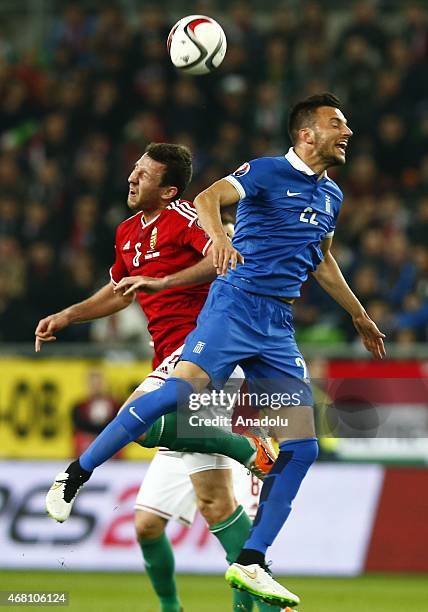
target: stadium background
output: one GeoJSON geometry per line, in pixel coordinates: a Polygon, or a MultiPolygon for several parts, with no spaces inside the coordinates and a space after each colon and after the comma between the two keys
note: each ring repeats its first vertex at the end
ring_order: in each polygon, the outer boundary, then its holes
{"type": "MultiPolygon", "coordinates": [[[[308,482],[290,528],[273,557],[277,571],[308,575],[354,575],[369,571],[421,573],[426,582],[428,567],[426,514],[428,509],[427,395],[410,391],[416,378],[423,385],[427,370],[428,287],[428,13],[422,2],[162,2],[155,5],[130,0],[114,3],[15,0],[0,4],[0,441],[1,589],[62,584],[78,602],[74,610],[111,609],[156,609],[146,583],[139,575],[108,577],[92,574],[92,584],[67,570],[93,569],[139,570],[141,563],[132,535],[132,497],[145,468],[140,463],[114,463],[104,468],[71,527],[45,524],[42,495],[58,464],[73,454],[82,440],[73,433],[73,413],[97,383],[112,405],[121,401],[149,369],[150,346],[142,315],[132,307],[107,321],[70,327],[36,359],[32,347],[35,324],[41,317],[83,298],[107,281],[116,224],[126,217],[127,175],[148,142],[166,140],[189,144],[194,154],[195,176],[187,198],[250,158],[283,152],[288,146],[286,115],[295,100],[321,90],[332,90],[341,97],[354,135],[348,153],[348,164],[333,172],[346,196],[333,248],[348,280],[388,338],[388,360],[380,366],[368,361],[349,320],[314,283],[308,283],[294,311],[298,337],[316,378],[359,378],[360,387],[389,388],[379,405],[396,416],[370,437],[340,439],[323,445],[323,459],[308,482]],[[211,14],[225,27],[229,48],[222,68],[208,77],[184,78],[171,68],[165,49],[166,34],[177,18],[189,13],[211,14]],[[116,602],[105,581],[130,598],[116,602]],[[55,574],[34,574],[33,568],[57,569],[55,574]]],[[[394,582],[371,575],[347,582],[314,578],[294,579],[305,597],[304,612],[351,611],[358,595],[361,610],[381,612],[406,601],[417,612],[427,609],[428,594],[416,577],[399,575],[394,582]]],[[[223,559],[199,520],[190,532],[172,529],[179,570],[189,572],[222,572],[223,559]]],[[[183,578],[190,611],[228,609],[228,593],[220,578],[183,578]],[[205,588],[225,602],[200,604],[205,588]]],[[[142,458],[141,449],[129,448],[121,459],[142,458]]]]}

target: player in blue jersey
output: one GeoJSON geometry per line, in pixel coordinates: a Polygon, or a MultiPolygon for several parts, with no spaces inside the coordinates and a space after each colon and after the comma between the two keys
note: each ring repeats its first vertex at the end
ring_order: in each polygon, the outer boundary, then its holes
{"type": "Polygon", "coordinates": [[[210,381],[219,388],[239,362],[248,381],[259,392],[289,392],[290,402],[284,401],[280,413],[288,419],[288,427],[274,428],[272,432],[279,442],[280,454],[263,486],[260,506],[250,535],[236,562],[227,571],[226,578],[233,586],[247,590],[264,601],[284,606],[299,604],[299,598],[273,579],[265,566],[265,554],[290,514],[292,502],[308,470],[317,457],[318,449],[313,420],[312,400],[305,363],[294,340],[291,303],[300,295],[301,286],[311,272],[320,284],[350,315],[367,349],[378,359],[384,356],[383,336],[345,281],[330,251],[337,218],[342,201],[342,192],[326,171],[330,166],[345,164],[348,141],[352,134],[337,98],[331,94],[322,94],[302,100],[290,113],[289,130],[293,146],[285,156],[256,159],[243,165],[233,174],[215,183],[195,199],[201,224],[213,240],[213,260],[219,276],[212,286],[206,303],[199,316],[197,327],[187,338],[184,350],[174,372],[161,389],[135,400],[113,420],[76,462],[66,470],[76,493],[94,469],[109,458],[127,443],[137,438],[161,415],[175,410],[210,381]],[[221,225],[220,208],[239,202],[235,237],[231,245],[221,225]]]}

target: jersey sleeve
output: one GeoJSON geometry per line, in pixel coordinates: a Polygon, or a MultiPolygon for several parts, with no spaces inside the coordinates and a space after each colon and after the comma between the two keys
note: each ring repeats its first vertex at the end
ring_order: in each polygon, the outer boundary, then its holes
{"type": "Polygon", "coordinates": [[[331,220],[329,226],[329,230],[326,235],[326,238],[332,238],[334,235],[336,226],[337,216],[339,215],[335,214],[337,215],[331,217],[331,220]]]}
{"type": "Polygon", "coordinates": [[[269,158],[259,158],[243,164],[231,174],[224,178],[235,187],[239,195],[241,200],[245,198],[251,198],[260,195],[264,189],[264,186],[268,177],[269,169],[269,158]]]}
{"type": "Polygon", "coordinates": [[[335,207],[334,212],[331,217],[330,220],[329,229],[326,235],[324,236],[327,238],[333,238],[336,227],[337,219],[339,215],[342,204],[343,195],[340,191],[341,198],[339,202],[338,206],[335,207]]]}
{"type": "Polygon", "coordinates": [[[174,227],[175,239],[180,246],[190,246],[198,252],[205,256],[208,249],[212,242],[209,236],[204,231],[199,223],[197,212],[193,205],[189,201],[180,200],[171,204],[170,207],[176,214],[174,218],[174,227]]]}
{"type": "Polygon", "coordinates": [[[119,227],[116,232],[115,249],[115,260],[109,271],[110,275],[111,281],[114,285],[118,284],[122,278],[128,276],[128,272],[124,261],[121,252],[118,240],[119,227]]]}
{"type": "Polygon", "coordinates": [[[212,242],[211,238],[207,234],[200,225],[197,218],[191,225],[186,227],[183,233],[183,244],[191,246],[200,253],[205,256],[212,242]]]}

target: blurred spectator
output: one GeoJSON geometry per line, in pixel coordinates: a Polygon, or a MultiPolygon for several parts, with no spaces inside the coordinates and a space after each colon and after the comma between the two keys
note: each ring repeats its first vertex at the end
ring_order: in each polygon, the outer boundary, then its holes
{"type": "Polygon", "coordinates": [[[21,222],[20,213],[20,206],[16,198],[4,196],[0,200],[0,235],[11,236],[16,236],[18,235],[21,222]]]}
{"type": "Polygon", "coordinates": [[[293,70],[293,66],[288,57],[289,53],[288,47],[286,41],[279,37],[269,39],[266,45],[262,71],[264,81],[268,82],[281,88],[283,94],[286,94],[287,90],[290,86],[294,77],[293,70]]]}
{"type": "Polygon", "coordinates": [[[34,328],[32,327],[33,321],[24,300],[14,297],[14,293],[9,276],[4,270],[0,270],[0,342],[28,342],[29,338],[34,337],[34,328]]]}
{"type": "Polygon", "coordinates": [[[25,207],[22,221],[19,233],[22,243],[26,248],[35,242],[44,242],[56,245],[59,241],[59,236],[51,215],[50,211],[47,206],[39,201],[30,201],[25,207]]]}
{"type": "Polygon", "coordinates": [[[29,197],[41,202],[48,207],[51,213],[56,212],[60,212],[64,204],[64,192],[63,177],[57,160],[52,159],[46,160],[38,160],[35,165],[35,181],[30,184],[28,190],[29,197]]]}
{"type": "Polygon", "coordinates": [[[26,271],[27,263],[25,259],[24,252],[20,247],[17,239],[11,236],[0,237],[0,260],[2,263],[1,269],[3,274],[2,279],[5,284],[5,294],[8,298],[15,299],[23,299],[26,291],[26,271]]]}
{"type": "Polygon", "coordinates": [[[381,297],[381,290],[380,281],[375,268],[366,265],[357,269],[353,276],[352,283],[353,288],[361,301],[365,303],[381,297]]]}
{"type": "Polygon", "coordinates": [[[409,234],[413,244],[420,245],[428,245],[428,195],[423,197],[419,200],[414,219],[409,228],[409,234]]]}
{"type": "Polygon", "coordinates": [[[132,343],[135,348],[147,348],[152,345],[150,336],[147,330],[147,324],[144,315],[142,315],[141,309],[134,301],[126,308],[107,318],[99,319],[92,324],[90,331],[90,337],[93,341],[101,343],[110,343],[125,342],[132,343]]]}
{"type": "Polygon", "coordinates": [[[408,259],[409,249],[407,239],[403,233],[397,233],[390,237],[385,248],[383,275],[383,292],[388,302],[394,307],[399,307],[408,294],[412,291],[416,280],[416,268],[413,262],[408,259]]]}
{"type": "Polygon", "coordinates": [[[56,312],[64,306],[63,283],[63,278],[59,266],[55,251],[53,246],[47,242],[38,241],[32,244],[27,250],[28,255],[27,278],[27,288],[26,295],[31,313],[34,318],[35,323],[43,317],[52,312],[56,312]]]}
{"type": "Polygon", "coordinates": [[[237,0],[230,7],[230,15],[232,19],[230,26],[229,32],[231,40],[242,48],[245,54],[248,74],[255,77],[258,74],[262,59],[262,37],[260,29],[256,25],[251,4],[242,0],[237,0]]]}
{"type": "MultiPolygon", "coordinates": [[[[102,371],[93,370],[88,374],[87,383],[88,388],[86,397],[77,403],[73,408],[72,413],[73,435],[74,449],[73,454],[77,456],[81,454],[112,419],[116,414],[120,405],[106,389],[107,385],[102,371]]],[[[119,458],[117,454],[115,458],[119,458]]]]}
{"type": "Polygon", "coordinates": [[[278,148],[285,145],[284,143],[287,124],[284,101],[279,88],[273,84],[267,83],[261,83],[257,89],[257,93],[256,104],[254,114],[255,127],[258,132],[262,134],[274,143],[278,148]]]}
{"type": "Polygon", "coordinates": [[[374,4],[368,0],[362,0],[355,2],[353,8],[353,17],[349,25],[342,34],[338,46],[338,52],[341,52],[349,39],[355,36],[364,40],[371,49],[376,51],[381,57],[385,50],[387,39],[386,31],[380,25],[381,18],[377,13],[374,4]]]}
{"type": "Polygon", "coordinates": [[[15,157],[11,154],[0,155],[0,197],[10,196],[19,200],[24,198],[27,192],[27,188],[22,178],[22,172],[15,157]]]}
{"type": "Polygon", "coordinates": [[[363,121],[363,113],[366,108],[367,102],[371,102],[373,96],[377,64],[375,59],[366,40],[361,36],[354,34],[346,38],[343,51],[340,56],[336,59],[334,79],[338,86],[339,90],[342,90],[344,99],[352,108],[352,116],[354,121],[358,119],[358,128],[363,121]],[[352,74],[352,79],[347,78],[352,74]]]}
{"type": "Polygon", "coordinates": [[[422,301],[420,297],[415,293],[411,293],[406,296],[404,300],[403,309],[398,315],[396,321],[398,332],[404,329],[409,329],[413,331],[418,341],[426,340],[426,329],[428,325],[428,301],[422,301]]]}
{"type": "Polygon", "coordinates": [[[390,184],[394,184],[399,181],[401,172],[406,169],[406,163],[409,163],[409,158],[406,154],[408,150],[404,123],[400,116],[393,114],[381,116],[378,126],[378,139],[376,149],[376,160],[380,171],[387,177],[390,184]]]}
{"type": "Polygon", "coordinates": [[[403,8],[405,16],[406,24],[404,30],[404,40],[410,52],[412,60],[417,61],[426,59],[428,56],[428,17],[426,7],[419,3],[415,2],[407,3],[403,8]]]}
{"type": "Polygon", "coordinates": [[[207,130],[204,109],[204,99],[194,82],[186,78],[182,78],[176,82],[172,90],[172,99],[164,113],[164,124],[167,131],[171,133],[180,125],[180,130],[185,132],[194,133],[197,139],[204,141],[204,135],[207,130]]]}
{"type": "Polygon", "coordinates": [[[72,2],[65,7],[62,17],[56,22],[52,31],[51,44],[53,51],[61,49],[66,49],[71,52],[70,59],[77,62],[87,54],[90,44],[90,39],[93,29],[93,20],[86,15],[84,9],[80,7],[77,2],[72,2]]]}
{"type": "Polygon", "coordinates": [[[11,80],[8,84],[5,94],[0,103],[0,124],[2,128],[7,130],[15,127],[30,117],[34,111],[32,107],[31,101],[24,83],[18,80],[11,80]]]}

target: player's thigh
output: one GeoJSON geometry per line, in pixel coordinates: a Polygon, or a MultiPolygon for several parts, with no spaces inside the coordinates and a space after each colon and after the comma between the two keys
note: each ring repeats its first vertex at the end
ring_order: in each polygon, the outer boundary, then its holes
{"type": "Polygon", "coordinates": [[[245,364],[244,370],[250,392],[255,399],[252,405],[269,418],[269,434],[279,442],[315,436],[315,429],[312,392],[309,379],[309,373],[304,359],[294,339],[294,332],[286,317],[284,323],[279,325],[265,347],[262,355],[257,359],[245,364]],[[284,328],[284,334],[279,333],[284,328]]]}
{"type": "Polygon", "coordinates": [[[212,285],[206,302],[198,318],[196,328],[187,336],[180,363],[190,363],[200,367],[209,377],[215,388],[222,388],[238,363],[257,354],[259,347],[260,334],[254,335],[251,313],[251,304],[248,303],[250,294],[222,281],[216,280],[212,285]]]}
{"type": "Polygon", "coordinates": [[[150,465],[138,492],[135,504],[135,509],[145,511],[156,515],[166,520],[174,520],[186,526],[192,525],[196,511],[196,499],[193,487],[185,466],[181,458],[183,454],[170,451],[158,451],[150,465]]]}
{"type": "Polygon", "coordinates": [[[223,499],[228,503],[234,503],[233,482],[231,468],[227,469],[210,469],[192,474],[190,476],[197,497],[204,500],[222,502],[223,499]]]}
{"type": "Polygon", "coordinates": [[[173,376],[190,382],[196,392],[201,392],[205,388],[211,378],[206,371],[198,365],[187,360],[183,360],[178,362],[174,369],[173,376]]]}
{"type": "Polygon", "coordinates": [[[150,540],[159,538],[164,532],[168,521],[164,518],[150,511],[141,509],[136,509],[135,512],[134,519],[137,538],[150,540]]]}

